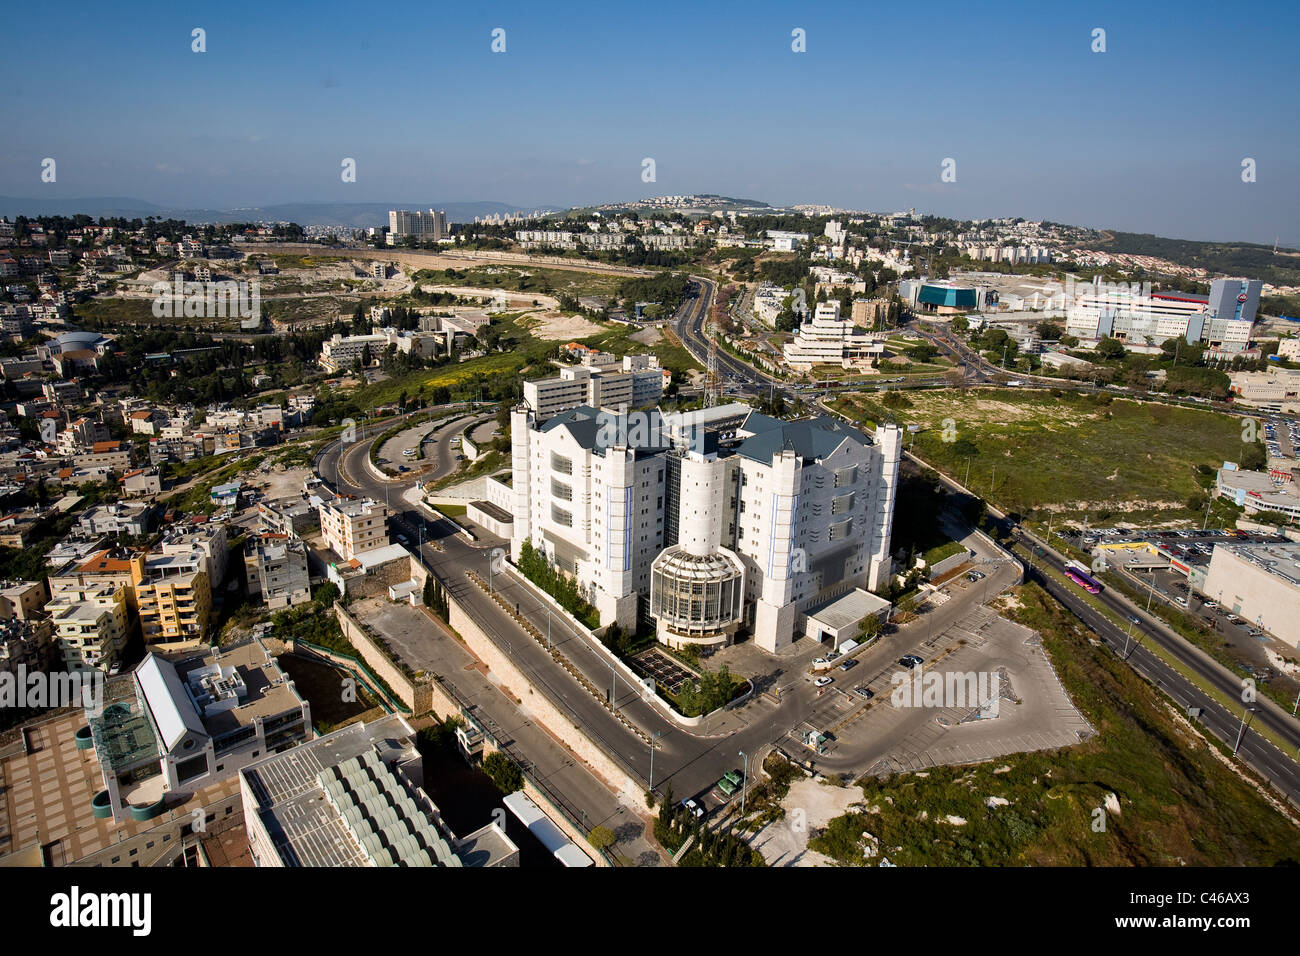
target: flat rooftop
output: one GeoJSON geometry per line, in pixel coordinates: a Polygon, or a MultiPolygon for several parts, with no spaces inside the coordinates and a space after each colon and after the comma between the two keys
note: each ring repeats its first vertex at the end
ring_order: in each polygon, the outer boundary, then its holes
{"type": "MultiPolygon", "coordinates": [[[[412,730],[400,716],[390,715],[367,724],[359,722],[285,752],[265,758],[239,772],[257,802],[256,808],[245,806],[245,814],[257,812],[287,866],[355,867],[373,864],[331,802],[319,778],[327,770],[374,752],[390,768],[420,764],[412,730]]],[[[501,830],[488,826],[453,844],[454,850],[465,866],[490,866],[518,852],[501,830]]],[[[444,834],[448,832],[432,802],[418,789],[425,816],[444,834]]]]}

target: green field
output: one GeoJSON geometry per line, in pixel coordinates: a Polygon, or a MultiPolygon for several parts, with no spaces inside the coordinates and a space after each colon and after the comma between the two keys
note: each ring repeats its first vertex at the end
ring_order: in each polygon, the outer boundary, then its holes
{"type": "Polygon", "coordinates": [[[848,866],[878,863],[862,854],[862,834],[872,833],[891,862],[905,866],[1118,866],[1295,865],[1300,862],[1300,829],[1241,780],[1196,732],[1174,718],[1162,700],[1112,652],[1091,643],[1087,631],[1034,585],[1019,590],[1021,606],[1012,616],[1038,631],[1066,690],[1097,730],[1098,736],[1073,748],[1014,756],[974,766],[948,767],[861,781],[866,811],[836,818],[809,845],[848,866]],[[1109,794],[1118,798],[1119,814],[1102,809],[1109,794]],[[989,807],[990,797],[1008,802],[989,807]]]}
{"type": "Polygon", "coordinates": [[[1219,467],[1224,460],[1237,461],[1243,450],[1241,421],[1220,413],[1099,396],[1006,389],[979,389],[964,393],[946,390],[904,392],[906,406],[886,409],[871,394],[854,393],[831,404],[855,420],[888,421],[921,425],[924,430],[906,439],[912,452],[957,480],[967,482],[971,490],[1006,509],[1027,516],[1036,509],[1047,509],[1070,519],[1141,521],[1186,521],[1202,518],[1204,506],[1195,511],[1187,506],[1189,498],[1204,491],[1196,466],[1219,467]]]}

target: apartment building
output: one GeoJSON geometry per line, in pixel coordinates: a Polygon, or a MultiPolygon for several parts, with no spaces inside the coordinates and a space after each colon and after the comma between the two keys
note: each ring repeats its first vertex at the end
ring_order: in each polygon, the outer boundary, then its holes
{"type": "Polygon", "coordinates": [[[558,377],[524,382],[524,401],[542,420],[562,411],[584,405],[597,408],[644,407],[659,402],[671,378],[669,370],[660,367],[657,355],[629,355],[620,361],[604,352],[589,357],[584,351],[582,365],[561,367],[558,377]]]}
{"type": "Polygon", "coordinates": [[[274,610],[310,602],[311,597],[306,545],[299,539],[282,534],[269,533],[250,538],[245,547],[245,560],[247,591],[250,598],[260,595],[267,607],[274,610]]]}
{"type": "Polygon", "coordinates": [[[46,602],[46,587],[43,581],[0,581],[0,620],[30,620],[40,616],[46,602]]]}
{"type": "Polygon", "coordinates": [[[512,412],[513,555],[517,561],[526,540],[564,573],[576,576],[585,597],[599,611],[601,622],[631,627],[640,619],[654,618],[661,641],[676,645],[728,643],[741,628],[752,632],[757,646],[776,653],[807,632],[807,619],[821,604],[855,591],[884,584],[890,572],[889,545],[901,442],[898,427],[881,427],[873,438],[826,416],[786,423],[735,404],[688,413],[620,415],[581,405],[544,421],[528,407],[512,412]]]}
{"type": "Polygon", "coordinates": [[[390,542],[386,521],[388,511],[384,506],[370,499],[338,499],[319,504],[319,515],[324,544],[345,560],[351,560],[360,553],[388,546],[390,542]]]}
{"type": "Polygon", "coordinates": [[[228,534],[225,525],[219,522],[209,522],[195,525],[169,527],[157,547],[157,552],[166,557],[183,557],[201,565],[207,574],[210,588],[218,588],[225,582],[229,548],[228,534]]]}
{"type": "Polygon", "coordinates": [[[389,235],[397,239],[412,236],[420,240],[440,240],[449,235],[445,211],[430,209],[426,211],[389,210],[389,235]]]}
{"type": "Polygon", "coordinates": [[[46,610],[50,617],[57,656],[67,671],[115,670],[127,641],[129,620],[127,589],[124,585],[105,582],[84,584],[68,583],[54,586],[46,610]]]}
{"type": "Polygon", "coordinates": [[[37,671],[43,671],[50,666],[52,654],[52,629],[48,619],[30,620],[6,619],[0,621],[0,674],[8,674],[16,681],[20,674],[30,674],[37,671]]]}
{"type": "Polygon", "coordinates": [[[209,579],[201,553],[195,552],[189,554],[136,556],[132,561],[132,583],[145,643],[202,640],[207,636],[211,614],[211,593],[209,579]]]}

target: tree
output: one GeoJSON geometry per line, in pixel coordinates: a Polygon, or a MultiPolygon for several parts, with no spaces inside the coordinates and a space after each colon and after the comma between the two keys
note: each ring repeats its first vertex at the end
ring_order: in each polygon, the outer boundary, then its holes
{"type": "Polygon", "coordinates": [[[483,759],[482,768],[493,780],[499,789],[508,794],[522,789],[524,784],[523,774],[515,763],[499,751],[495,751],[483,759]]]}
{"type": "Polygon", "coordinates": [[[1098,342],[1096,348],[1097,353],[1105,360],[1118,360],[1123,358],[1126,354],[1123,344],[1117,340],[1104,335],[1098,342]]]}
{"type": "Polygon", "coordinates": [[[608,828],[604,826],[597,826],[591,830],[588,836],[588,842],[595,848],[600,851],[608,850],[616,840],[615,834],[608,828]]]}

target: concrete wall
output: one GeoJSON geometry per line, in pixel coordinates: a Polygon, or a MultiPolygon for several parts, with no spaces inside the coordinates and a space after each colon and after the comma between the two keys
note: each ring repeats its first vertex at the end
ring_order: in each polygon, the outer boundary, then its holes
{"type": "Polygon", "coordinates": [[[344,635],[357,650],[358,655],[375,675],[382,679],[414,714],[423,714],[433,709],[433,699],[430,681],[409,678],[389,657],[386,651],[376,643],[361,623],[350,614],[340,603],[336,603],[334,609],[344,635]]]}
{"type": "Polygon", "coordinates": [[[631,803],[644,799],[642,786],[628,774],[542,693],[528,693],[532,686],[510,658],[503,654],[449,593],[448,598],[449,624],[463,639],[472,652],[493,672],[512,693],[525,700],[530,714],[560,740],[615,791],[621,791],[631,803]]]}

